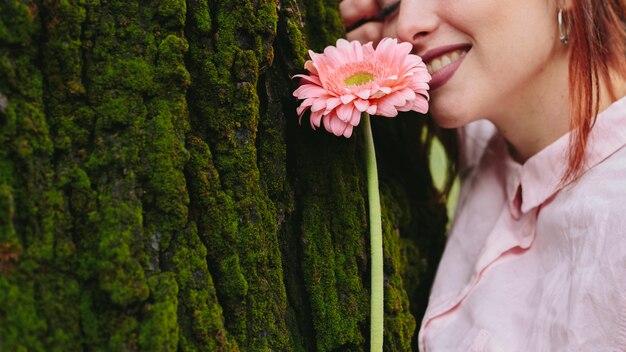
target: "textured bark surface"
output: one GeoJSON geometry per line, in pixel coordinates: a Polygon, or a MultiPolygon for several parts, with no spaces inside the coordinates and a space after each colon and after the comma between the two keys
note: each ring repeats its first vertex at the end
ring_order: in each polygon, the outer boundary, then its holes
{"type": "MultiPolygon", "coordinates": [[[[318,51],[343,34],[336,1],[324,0],[39,0],[0,0],[0,351],[366,351],[368,344],[369,286],[368,237],[364,169],[359,131],[349,140],[310,130],[306,115],[299,126],[291,93],[296,84],[289,77],[301,71],[308,48],[318,51]]],[[[445,207],[438,202],[427,167],[427,143],[424,117],[408,115],[392,120],[373,121],[380,169],[385,250],[385,351],[415,351],[415,337],[436,263],[444,241],[445,207]]]]}

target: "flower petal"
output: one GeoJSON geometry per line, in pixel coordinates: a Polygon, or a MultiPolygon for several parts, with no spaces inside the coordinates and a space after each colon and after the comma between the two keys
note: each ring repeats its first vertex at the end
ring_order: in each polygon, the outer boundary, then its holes
{"type": "Polygon", "coordinates": [[[324,49],[324,55],[326,56],[329,67],[336,69],[340,67],[346,63],[346,59],[342,53],[339,49],[333,46],[329,46],[324,49]]]}
{"type": "Polygon", "coordinates": [[[351,50],[351,43],[347,40],[343,38],[339,38],[336,42],[336,46],[338,49],[347,51],[351,50]]]}
{"type": "Polygon", "coordinates": [[[386,94],[387,94],[391,93],[392,89],[391,87],[381,87],[380,90],[382,92],[386,94]]]}
{"type": "Polygon", "coordinates": [[[356,94],[357,96],[362,99],[366,99],[370,98],[370,96],[371,90],[367,89],[363,89],[356,92],[356,94]]]}
{"type": "Polygon", "coordinates": [[[333,133],[331,126],[331,121],[333,118],[333,116],[336,120],[336,116],[333,115],[335,114],[330,113],[332,114],[324,115],[322,120],[323,122],[324,127],[328,133],[333,133]]]}
{"type": "Polygon", "coordinates": [[[348,124],[342,121],[339,118],[335,117],[330,119],[330,122],[333,135],[334,134],[337,136],[341,136],[345,130],[348,125],[348,124]]]}
{"type": "Polygon", "coordinates": [[[358,61],[363,61],[364,57],[363,54],[363,50],[362,46],[360,42],[355,40],[351,42],[353,51],[355,56],[355,59],[358,61]]]}
{"type": "Polygon", "coordinates": [[[304,99],[314,97],[320,97],[328,95],[327,91],[321,87],[317,85],[309,84],[304,84],[299,87],[293,92],[293,96],[299,99],[304,99]]]}
{"type": "Polygon", "coordinates": [[[328,76],[329,68],[327,63],[323,55],[317,54],[310,50],[309,51],[309,56],[311,57],[313,66],[317,72],[319,76],[319,78],[321,82],[325,82],[328,76]]]}
{"type": "Polygon", "coordinates": [[[317,111],[319,112],[312,112],[310,118],[310,123],[314,131],[317,128],[315,127],[320,127],[320,123],[323,115],[322,111],[317,111]]]}
{"type": "Polygon", "coordinates": [[[394,67],[401,67],[405,61],[408,56],[418,56],[416,55],[409,55],[409,53],[413,50],[413,46],[410,43],[406,42],[401,42],[403,43],[398,43],[394,51],[395,54],[393,63],[394,67]]]}
{"type": "Polygon", "coordinates": [[[384,97],[379,101],[386,103],[386,104],[390,104],[394,106],[404,106],[406,103],[406,99],[400,94],[396,92],[394,93],[384,97]]]}
{"type": "MultiPolygon", "coordinates": [[[[299,79],[304,80],[310,83],[316,84],[316,85],[320,86],[322,85],[320,80],[318,76],[316,75],[310,75],[312,76],[301,74],[297,74],[291,77],[294,78],[301,78],[299,79]]],[[[301,80],[301,83],[299,84],[303,84],[301,80]]]]}
{"type": "Polygon", "coordinates": [[[316,112],[321,110],[325,110],[326,104],[326,100],[328,99],[322,98],[318,98],[312,105],[311,110],[312,112],[316,112]]]}
{"type": "Polygon", "coordinates": [[[355,99],[357,97],[351,94],[345,94],[347,95],[342,95],[340,98],[342,103],[344,104],[348,104],[349,103],[355,99]]]}
{"type": "Polygon", "coordinates": [[[343,133],[343,136],[347,138],[350,138],[352,134],[353,130],[353,126],[351,125],[347,125],[346,128],[343,133]]]}
{"type": "Polygon", "coordinates": [[[338,106],[342,103],[340,98],[333,97],[328,99],[327,98],[326,109],[327,112],[332,110],[338,106]]]}
{"type": "Polygon", "coordinates": [[[389,117],[393,117],[397,116],[398,112],[395,107],[395,106],[389,103],[388,101],[384,100],[380,100],[378,103],[376,115],[381,116],[389,117]]]}
{"type": "Polygon", "coordinates": [[[336,113],[339,119],[344,122],[348,122],[351,118],[354,110],[356,110],[353,104],[347,104],[345,105],[341,105],[336,109],[336,113]]]}
{"type": "Polygon", "coordinates": [[[373,47],[373,43],[371,42],[369,42],[363,45],[363,52],[365,57],[368,57],[373,56],[374,52],[375,54],[375,50],[373,47]]]}
{"type": "Polygon", "coordinates": [[[408,100],[413,100],[416,98],[416,94],[415,93],[412,89],[406,88],[401,90],[400,90],[396,93],[399,94],[405,99],[408,100]]]}
{"type": "Polygon", "coordinates": [[[387,38],[383,38],[378,44],[375,50],[374,56],[373,60],[381,62],[390,63],[393,61],[393,48],[397,42],[397,39],[387,38]]]}
{"type": "Polygon", "coordinates": [[[313,101],[313,99],[307,99],[298,107],[296,111],[298,115],[299,116],[301,117],[304,112],[312,105],[313,101]]]}
{"type": "Polygon", "coordinates": [[[360,122],[361,116],[361,112],[356,109],[354,109],[351,117],[349,121],[347,122],[349,122],[351,126],[357,126],[360,122]]]}
{"type": "Polygon", "coordinates": [[[304,68],[310,72],[315,75],[318,75],[318,71],[317,70],[313,64],[314,63],[310,60],[307,60],[305,63],[304,68]]]}
{"type": "Polygon", "coordinates": [[[420,113],[424,114],[428,112],[428,101],[424,98],[420,96],[415,100],[413,101],[413,105],[412,110],[420,113]]]}
{"type": "Polygon", "coordinates": [[[353,102],[354,105],[358,111],[363,112],[367,110],[370,104],[369,103],[367,100],[357,99],[356,98],[353,102]]]}
{"type": "Polygon", "coordinates": [[[413,107],[413,102],[411,101],[407,101],[405,105],[401,106],[396,106],[396,110],[400,112],[402,112],[411,111],[413,107]]]}

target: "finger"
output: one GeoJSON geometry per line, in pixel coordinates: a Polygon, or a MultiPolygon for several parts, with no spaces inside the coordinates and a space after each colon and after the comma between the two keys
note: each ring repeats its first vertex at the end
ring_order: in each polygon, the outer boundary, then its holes
{"type": "Polygon", "coordinates": [[[357,40],[363,44],[372,41],[375,47],[382,38],[383,22],[369,22],[352,31],[347,33],[346,37],[348,41],[357,40]]]}
{"type": "Polygon", "coordinates": [[[340,4],[340,12],[345,26],[349,26],[355,23],[360,20],[365,19],[371,18],[377,15],[380,10],[379,6],[375,0],[343,0],[340,4]]]}

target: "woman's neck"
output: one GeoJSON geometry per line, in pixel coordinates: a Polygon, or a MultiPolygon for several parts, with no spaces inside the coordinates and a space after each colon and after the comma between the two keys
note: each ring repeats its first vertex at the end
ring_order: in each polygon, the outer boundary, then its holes
{"type": "MultiPolygon", "coordinates": [[[[567,133],[571,130],[569,92],[569,78],[567,60],[551,67],[550,71],[546,71],[536,83],[532,91],[522,92],[513,100],[519,103],[503,104],[507,109],[496,119],[490,119],[507,141],[511,155],[516,161],[523,163],[531,157],[567,133]]],[[[600,100],[598,104],[598,111],[601,112],[615,101],[626,95],[626,79],[617,75],[612,75],[613,96],[609,93],[608,82],[601,78],[600,85],[600,100]]]]}
{"type": "Polygon", "coordinates": [[[562,62],[558,62],[545,68],[541,75],[536,80],[530,89],[520,92],[508,102],[503,102],[503,111],[491,120],[508,142],[511,154],[516,161],[522,163],[570,131],[569,83],[568,66],[565,56],[562,62]]]}

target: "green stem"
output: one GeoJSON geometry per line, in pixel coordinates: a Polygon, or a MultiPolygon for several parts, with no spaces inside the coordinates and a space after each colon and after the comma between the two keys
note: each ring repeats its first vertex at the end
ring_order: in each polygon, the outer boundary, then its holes
{"type": "Polygon", "coordinates": [[[370,351],[375,352],[382,351],[383,345],[384,300],[383,277],[383,253],[381,211],[375,150],[370,122],[370,118],[368,113],[364,113],[362,118],[364,126],[366,145],[366,163],[368,186],[368,196],[370,227],[371,267],[371,292],[370,351]]]}

